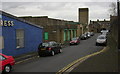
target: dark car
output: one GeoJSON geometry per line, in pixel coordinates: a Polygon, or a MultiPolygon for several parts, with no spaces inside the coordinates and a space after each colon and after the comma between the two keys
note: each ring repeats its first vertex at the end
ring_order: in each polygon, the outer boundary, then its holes
{"type": "Polygon", "coordinates": [[[58,43],[54,41],[50,41],[52,42],[42,43],[40,44],[38,48],[38,52],[39,56],[42,56],[49,55],[53,56],[57,53],[61,53],[62,51],[62,49],[61,44],[58,43]]]}
{"type": "Polygon", "coordinates": [[[89,38],[91,37],[91,33],[89,32],[84,33],[88,36],[86,37],[89,38]]]}
{"type": "Polygon", "coordinates": [[[71,42],[70,40],[70,45],[77,44],[81,43],[80,42],[80,38],[78,37],[74,37],[76,38],[72,38],[71,42]]]}
{"type": "Polygon", "coordinates": [[[83,40],[87,39],[87,35],[86,34],[82,34],[80,37],[82,41],[83,40]]]}
{"type": "Polygon", "coordinates": [[[94,36],[94,32],[90,32],[91,36],[94,36]]]}

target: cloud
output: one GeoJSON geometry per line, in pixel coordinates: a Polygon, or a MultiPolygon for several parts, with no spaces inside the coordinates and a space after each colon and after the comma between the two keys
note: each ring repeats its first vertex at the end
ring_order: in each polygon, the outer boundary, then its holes
{"type": "Polygon", "coordinates": [[[14,14],[12,15],[23,16],[30,16],[28,15],[37,16],[48,16],[53,18],[57,18],[69,20],[78,21],[78,8],[89,8],[89,12],[90,18],[91,20],[96,19],[109,19],[109,14],[108,10],[109,8],[109,4],[112,2],[3,2],[2,4],[3,8],[1,9],[7,12],[14,14]]]}
{"type": "Polygon", "coordinates": [[[0,0],[3,2],[116,2],[116,0],[0,0]]]}

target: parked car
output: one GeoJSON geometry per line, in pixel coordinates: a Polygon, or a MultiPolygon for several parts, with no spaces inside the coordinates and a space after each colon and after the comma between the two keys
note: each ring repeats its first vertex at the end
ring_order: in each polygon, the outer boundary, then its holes
{"type": "Polygon", "coordinates": [[[107,33],[105,32],[104,31],[101,35],[105,36],[106,37],[107,37],[107,33]]]}
{"type": "Polygon", "coordinates": [[[38,48],[38,52],[39,56],[43,56],[48,55],[54,56],[56,53],[61,53],[62,51],[62,49],[61,44],[58,43],[54,41],[52,41],[45,43],[41,43],[38,48]]]}
{"type": "Polygon", "coordinates": [[[2,67],[2,68],[0,68],[0,70],[2,73],[9,73],[12,70],[13,65],[15,64],[15,61],[14,58],[12,56],[8,56],[1,53],[0,53],[0,67],[2,67]],[[3,69],[1,70],[1,69],[3,69]]]}
{"type": "Polygon", "coordinates": [[[105,35],[102,35],[98,36],[98,37],[96,41],[96,46],[101,45],[105,45],[106,47],[107,43],[107,39],[105,35]]]}
{"type": "Polygon", "coordinates": [[[109,32],[109,30],[101,30],[101,32],[109,32]]]}
{"type": "Polygon", "coordinates": [[[109,31],[110,30],[101,30],[101,34],[107,35],[109,31]]]}
{"type": "Polygon", "coordinates": [[[90,38],[91,36],[90,32],[86,32],[83,34],[86,34],[87,38],[90,38]]]}
{"type": "Polygon", "coordinates": [[[87,35],[86,34],[82,34],[80,37],[82,41],[83,40],[87,39],[87,35]]]}
{"type": "Polygon", "coordinates": [[[87,32],[88,38],[92,37],[91,36],[91,33],[89,32],[87,32]]]}
{"type": "Polygon", "coordinates": [[[72,38],[71,42],[70,40],[70,45],[77,44],[81,43],[80,42],[80,38],[78,37],[74,37],[76,38],[72,38]]]}
{"type": "Polygon", "coordinates": [[[93,36],[94,36],[94,32],[90,32],[90,35],[93,36]]]}

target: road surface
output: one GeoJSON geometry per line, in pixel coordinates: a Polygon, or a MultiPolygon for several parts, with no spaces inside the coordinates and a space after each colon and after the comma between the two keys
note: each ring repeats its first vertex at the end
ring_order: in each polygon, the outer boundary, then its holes
{"type": "Polygon", "coordinates": [[[15,65],[13,71],[11,72],[57,72],[64,67],[75,60],[79,59],[80,58],[93,53],[101,50],[102,49],[104,48],[101,46],[95,46],[96,39],[99,34],[95,34],[94,36],[86,40],[81,40],[81,43],[78,45],[69,46],[65,48],[63,48],[63,52],[59,54],[57,54],[54,56],[41,57],[37,57],[35,58],[22,63],[17,64],[15,65]]]}

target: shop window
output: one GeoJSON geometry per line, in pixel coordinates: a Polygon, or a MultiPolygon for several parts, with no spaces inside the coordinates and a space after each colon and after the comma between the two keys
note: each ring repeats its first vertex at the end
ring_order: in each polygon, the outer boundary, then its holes
{"type": "Polygon", "coordinates": [[[24,46],[24,30],[22,29],[17,29],[16,32],[16,48],[23,48],[24,46]]]}
{"type": "Polygon", "coordinates": [[[3,36],[0,36],[0,49],[3,49],[4,47],[4,40],[3,36]]]}

